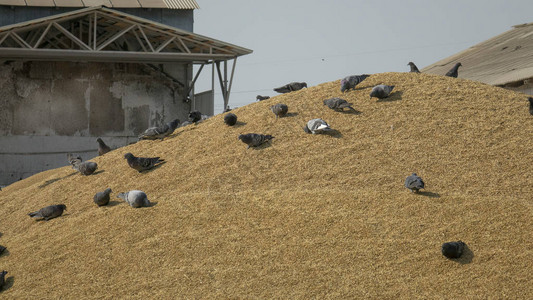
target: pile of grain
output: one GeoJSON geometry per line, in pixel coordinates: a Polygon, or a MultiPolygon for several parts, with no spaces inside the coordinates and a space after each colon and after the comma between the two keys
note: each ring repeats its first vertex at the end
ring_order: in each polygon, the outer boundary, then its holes
{"type": "Polygon", "coordinates": [[[93,160],[99,164],[99,174],[85,177],[66,167],[44,172],[14,184],[0,192],[0,243],[10,251],[0,257],[0,269],[8,270],[8,285],[0,296],[14,298],[116,298],[120,297],[155,298],[193,297],[197,298],[338,297],[458,297],[531,298],[533,294],[533,175],[533,117],[529,115],[525,95],[471,81],[424,74],[388,73],[373,75],[361,83],[357,90],[341,96],[338,80],[235,109],[241,125],[227,128],[220,114],[200,124],[178,129],[165,141],[144,141],[116,150],[93,160]],[[134,209],[115,198],[109,207],[97,207],[92,201],[93,193],[112,187],[113,194],[141,188],[156,205],[150,208],[134,209]],[[160,156],[168,162],[142,175],[128,167],[123,156],[127,151],[139,156],[160,156]],[[45,205],[64,203],[69,208],[63,216],[44,223],[32,220],[26,214],[45,205]],[[464,240],[471,249],[458,261],[445,259],[439,252],[443,241],[464,240]],[[323,118],[340,133],[336,136],[305,134],[301,127],[311,118],[323,118]],[[273,142],[259,149],[248,149],[236,136],[250,132],[275,135],[273,142]],[[337,96],[347,99],[361,114],[336,113],[323,105],[321,100],[337,96]],[[414,195],[403,187],[404,178],[415,171],[426,181],[426,192],[414,195]],[[384,101],[369,100],[370,87],[381,83],[397,85],[392,96],[384,101]],[[268,107],[276,103],[287,103],[291,116],[276,120],[268,107]]]}

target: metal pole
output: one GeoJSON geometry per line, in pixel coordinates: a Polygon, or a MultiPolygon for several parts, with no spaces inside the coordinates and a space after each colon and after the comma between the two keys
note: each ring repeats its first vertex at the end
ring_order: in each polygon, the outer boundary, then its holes
{"type": "Polygon", "coordinates": [[[227,72],[227,60],[224,60],[224,111],[227,107],[228,103],[228,92],[227,94],[228,89],[227,72]]]}
{"type": "Polygon", "coordinates": [[[205,64],[202,64],[200,68],[197,72],[187,92],[187,94],[188,96],[193,87],[203,68],[205,64]]]}
{"type": "Polygon", "coordinates": [[[229,99],[232,86],[234,73],[236,65],[237,59],[237,57],[235,57],[234,60],[231,73],[230,78],[229,88],[227,93],[228,103],[229,105],[229,99]]]}
{"type": "Polygon", "coordinates": [[[212,84],[211,88],[212,88],[211,92],[212,100],[213,105],[214,105],[215,97],[214,98],[215,88],[215,83],[214,85],[215,77],[215,62],[213,59],[212,64],[212,84]]]}

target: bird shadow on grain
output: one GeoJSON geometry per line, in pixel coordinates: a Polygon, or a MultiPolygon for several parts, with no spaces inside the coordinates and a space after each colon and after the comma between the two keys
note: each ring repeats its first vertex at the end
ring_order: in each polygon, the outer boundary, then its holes
{"type": "Polygon", "coordinates": [[[323,134],[336,138],[342,138],[343,135],[339,131],[335,129],[332,129],[328,131],[323,134]]]}
{"type": "Polygon", "coordinates": [[[454,259],[450,259],[458,263],[463,264],[468,264],[472,262],[475,255],[474,254],[468,246],[468,245],[465,244],[463,251],[463,253],[460,258],[454,259]]]}
{"type": "Polygon", "coordinates": [[[296,112],[290,112],[292,113],[288,113],[283,117],[293,117],[298,116],[298,113],[296,112]]]}
{"type": "Polygon", "coordinates": [[[43,188],[55,182],[69,177],[74,175],[78,173],[77,171],[74,172],[69,174],[63,177],[56,178],[48,180],[47,180],[42,184],[37,187],[42,188],[43,188]]]}
{"type": "Polygon", "coordinates": [[[6,248],[0,255],[0,257],[9,256],[10,254],[9,250],[6,248]]]}
{"type": "Polygon", "coordinates": [[[98,171],[97,171],[91,174],[91,175],[95,175],[105,172],[105,170],[100,170],[98,171]]]}
{"type": "Polygon", "coordinates": [[[238,121],[237,120],[236,124],[235,124],[231,127],[239,127],[243,126],[247,124],[246,122],[238,121]]]}
{"type": "Polygon", "coordinates": [[[345,110],[339,111],[340,113],[347,114],[359,115],[363,112],[353,109],[355,110],[347,109],[349,110],[345,110]]]}
{"type": "Polygon", "coordinates": [[[156,201],[150,201],[150,205],[146,207],[153,207],[157,205],[159,203],[156,201]]]}
{"type": "Polygon", "coordinates": [[[397,91],[390,94],[389,97],[381,99],[379,99],[375,102],[392,102],[402,100],[403,91],[397,91]]]}
{"type": "Polygon", "coordinates": [[[159,168],[167,162],[165,161],[163,161],[159,163],[153,167],[147,170],[141,171],[140,173],[142,174],[149,173],[159,168]]]}
{"type": "Polygon", "coordinates": [[[353,89],[353,90],[357,91],[360,90],[371,89],[375,86],[368,86],[364,87],[361,87],[353,89]]]}
{"type": "Polygon", "coordinates": [[[424,196],[431,198],[440,198],[440,194],[432,192],[426,191],[422,191],[415,194],[419,195],[424,196]]]}
{"type": "Polygon", "coordinates": [[[121,201],[117,201],[113,200],[111,201],[106,205],[105,206],[111,207],[121,204],[119,203],[123,203],[121,201]]]}
{"type": "Polygon", "coordinates": [[[271,142],[267,142],[269,143],[264,143],[259,146],[255,147],[250,147],[249,149],[245,149],[247,150],[251,149],[256,150],[260,150],[271,147],[271,142]]]}
{"type": "Polygon", "coordinates": [[[1,293],[11,288],[14,284],[14,276],[10,276],[5,279],[5,281],[3,287],[0,288],[0,293],[1,293]]]}

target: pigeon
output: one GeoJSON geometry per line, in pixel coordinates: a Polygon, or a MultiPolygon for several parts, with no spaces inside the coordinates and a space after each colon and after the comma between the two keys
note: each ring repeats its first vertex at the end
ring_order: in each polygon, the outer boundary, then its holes
{"type": "Polygon", "coordinates": [[[4,270],[1,272],[0,273],[0,290],[2,289],[5,283],[5,276],[8,272],[4,270]]]}
{"type": "Polygon", "coordinates": [[[42,208],[39,210],[28,214],[30,217],[35,218],[43,218],[48,221],[49,220],[56,217],[61,216],[64,210],[66,210],[66,206],[64,204],[61,204],[57,205],[52,205],[42,208]]]}
{"type": "Polygon", "coordinates": [[[146,129],[143,133],[138,136],[139,140],[144,140],[142,139],[151,140],[159,139],[163,140],[166,137],[173,133],[180,123],[180,119],[176,119],[164,125],[157,127],[153,127],[146,129]]]}
{"type": "Polygon", "coordinates": [[[71,164],[73,169],[75,169],[75,165],[81,163],[82,161],[82,160],[81,156],[76,156],[75,158],[72,154],[68,153],[67,156],[67,157],[69,164],[71,164]]]}
{"type": "Polygon", "coordinates": [[[136,208],[143,207],[149,207],[151,204],[147,197],[147,196],[143,191],[137,190],[132,190],[127,192],[118,194],[117,197],[122,199],[126,202],[132,207],[136,208]]]}
{"type": "Polygon", "coordinates": [[[230,108],[229,106],[225,108],[223,112],[224,113],[228,112],[232,110],[232,108],[230,108]]]}
{"type": "Polygon", "coordinates": [[[441,250],[442,254],[446,257],[452,259],[461,257],[462,254],[466,245],[465,243],[461,241],[456,241],[458,242],[448,242],[443,244],[441,250]]]}
{"type": "Polygon", "coordinates": [[[352,107],[353,103],[348,103],[346,100],[336,97],[328,99],[324,100],[323,101],[324,105],[326,105],[331,109],[335,110],[336,111],[343,111],[345,107],[355,112],[356,110],[352,107]]]}
{"type": "Polygon", "coordinates": [[[458,68],[463,65],[459,62],[460,63],[456,63],[454,67],[449,71],[445,74],[445,76],[457,78],[458,76],[458,68]]]}
{"type": "Polygon", "coordinates": [[[317,118],[318,119],[313,119],[309,121],[308,122],[304,127],[304,131],[307,133],[311,133],[313,134],[326,132],[332,130],[328,124],[323,119],[317,118]]]}
{"type": "Polygon", "coordinates": [[[529,97],[528,99],[529,103],[529,112],[532,116],[533,114],[533,97],[529,97]]]}
{"type": "Polygon", "coordinates": [[[355,90],[356,85],[358,84],[371,75],[365,74],[361,75],[356,75],[348,76],[342,79],[341,82],[341,92],[349,91],[351,89],[355,90]]]}
{"type": "Polygon", "coordinates": [[[97,138],[98,146],[98,154],[99,156],[103,155],[108,152],[112,150],[111,149],[108,145],[107,146],[101,138],[97,138]]]}
{"type": "Polygon", "coordinates": [[[276,116],[276,120],[278,117],[282,117],[286,115],[288,111],[288,106],[284,104],[280,103],[279,103],[269,107],[276,116]]]}
{"type": "Polygon", "coordinates": [[[410,72],[416,73],[420,73],[419,69],[417,67],[413,62],[409,62],[408,64],[410,67],[410,72]]]}
{"type": "Polygon", "coordinates": [[[237,116],[235,115],[236,114],[230,113],[224,116],[224,122],[226,125],[231,126],[235,125],[237,122],[237,116]]]}
{"type": "Polygon", "coordinates": [[[238,138],[243,142],[248,145],[247,150],[251,147],[255,147],[259,146],[264,143],[269,141],[274,138],[272,135],[266,135],[253,133],[249,133],[247,134],[240,134],[238,138]]]}
{"type": "Polygon", "coordinates": [[[285,85],[277,88],[274,88],[273,90],[279,93],[288,93],[293,91],[297,91],[305,87],[307,88],[307,83],[305,82],[292,82],[290,83],[285,85]]]}
{"type": "Polygon", "coordinates": [[[97,163],[88,161],[84,162],[74,161],[73,164],[73,168],[77,170],[83,175],[87,176],[93,174],[96,170],[98,166],[97,167],[97,163]]]}
{"type": "Polygon", "coordinates": [[[157,164],[164,161],[164,159],[160,159],[159,157],[148,158],[142,157],[136,157],[131,153],[126,153],[124,156],[127,160],[129,166],[134,169],[138,171],[139,173],[145,170],[148,170],[152,168],[157,164]]]}
{"type": "Polygon", "coordinates": [[[394,85],[390,86],[391,85],[385,85],[381,84],[383,85],[378,85],[373,88],[370,94],[370,98],[375,97],[379,98],[380,99],[387,98],[395,87],[394,85]]]}
{"type": "Polygon", "coordinates": [[[271,98],[269,96],[265,96],[257,95],[256,97],[256,101],[261,101],[266,100],[271,98]]]}
{"type": "Polygon", "coordinates": [[[425,185],[423,181],[416,173],[412,173],[412,175],[408,176],[406,179],[404,184],[406,188],[407,188],[412,192],[417,192],[421,189],[425,189],[424,188],[425,185]]]}
{"type": "Polygon", "coordinates": [[[0,256],[6,249],[6,247],[0,245],[0,256]]]}
{"type": "Polygon", "coordinates": [[[95,203],[99,206],[104,206],[108,204],[110,200],[110,196],[109,194],[113,191],[109,188],[108,188],[102,192],[98,192],[94,195],[93,199],[95,203]]]}
{"type": "Polygon", "coordinates": [[[201,120],[202,120],[202,116],[201,112],[197,111],[191,111],[188,116],[188,120],[192,123],[196,123],[201,120]]]}

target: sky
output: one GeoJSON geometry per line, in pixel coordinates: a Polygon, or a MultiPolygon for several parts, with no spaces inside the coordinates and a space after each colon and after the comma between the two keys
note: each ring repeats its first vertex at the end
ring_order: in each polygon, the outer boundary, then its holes
{"type": "MultiPolygon", "coordinates": [[[[349,75],[410,71],[407,62],[413,61],[420,69],[467,48],[511,29],[513,25],[533,22],[533,0],[407,0],[403,1],[383,0],[366,1],[352,0],[197,0],[201,8],[194,11],[194,32],[209,37],[253,50],[252,54],[238,57],[229,102],[230,107],[240,107],[254,102],[256,95],[274,96],[278,94],[271,89],[295,81],[306,81],[309,87],[322,83],[337,80],[349,75]]],[[[211,89],[211,68],[204,68],[197,82],[196,92],[211,89]]],[[[215,115],[223,111],[223,102],[220,87],[217,80],[215,86],[215,115]]],[[[231,72],[231,62],[227,67],[231,72]]]]}

